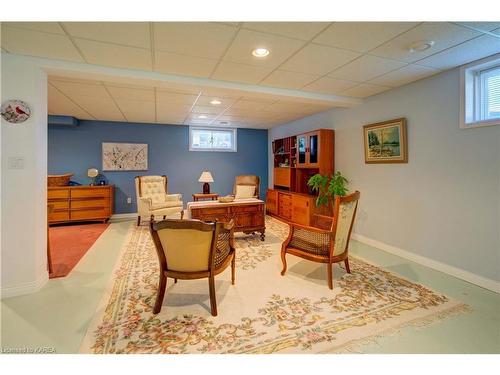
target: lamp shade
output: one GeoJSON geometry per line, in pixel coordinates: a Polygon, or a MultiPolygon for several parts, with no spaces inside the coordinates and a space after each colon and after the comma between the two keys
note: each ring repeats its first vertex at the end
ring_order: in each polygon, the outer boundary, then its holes
{"type": "Polygon", "coordinates": [[[208,171],[203,171],[198,181],[201,182],[207,183],[210,182],[214,182],[213,178],[210,172],[208,171]]]}

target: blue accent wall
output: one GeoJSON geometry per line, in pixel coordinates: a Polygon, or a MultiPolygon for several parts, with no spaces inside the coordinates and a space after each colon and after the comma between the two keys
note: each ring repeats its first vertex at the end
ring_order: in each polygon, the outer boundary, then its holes
{"type": "Polygon", "coordinates": [[[48,135],[48,174],[74,173],[72,180],[84,184],[91,183],[86,174],[88,168],[95,167],[103,174],[110,184],[115,184],[115,213],[127,213],[136,212],[134,177],[138,175],[168,175],[168,193],[182,193],[184,204],[192,200],[191,194],[201,191],[203,185],[197,181],[203,170],[210,170],[215,181],[210,184],[211,191],[224,195],[231,194],[235,176],[241,174],[254,174],[260,176],[261,199],[268,185],[267,161],[268,157],[268,130],[248,129],[237,129],[237,152],[190,152],[188,143],[189,127],[182,125],[143,124],[97,121],[80,120],[78,126],[49,126],[48,135]],[[148,171],[122,171],[116,172],[102,171],[102,153],[101,146],[103,142],[148,143],[148,171]],[[127,197],[132,197],[132,204],[127,204],[127,197]]]}

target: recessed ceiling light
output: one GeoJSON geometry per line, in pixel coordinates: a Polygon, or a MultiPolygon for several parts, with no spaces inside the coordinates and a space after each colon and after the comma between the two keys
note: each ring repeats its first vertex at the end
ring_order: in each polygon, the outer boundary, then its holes
{"type": "Polygon", "coordinates": [[[217,99],[212,99],[214,100],[210,101],[210,104],[214,105],[218,105],[222,103],[221,101],[217,99]]]}
{"type": "Polygon", "coordinates": [[[264,48],[257,48],[252,51],[252,55],[256,57],[264,57],[268,56],[270,52],[268,49],[264,48]]]}
{"type": "Polygon", "coordinates": [[[208,117],[205,115],[199,115],[198,118],[201,119],[205,119],[208,117]]]}
{"type": "Polygon", "coordinates": [[[410,52],[421,52],[430,49],[435,43],[434,41],[430,40],[420,40],[422,41],[417,41],[411,44],[408,48],[410,52]]]}

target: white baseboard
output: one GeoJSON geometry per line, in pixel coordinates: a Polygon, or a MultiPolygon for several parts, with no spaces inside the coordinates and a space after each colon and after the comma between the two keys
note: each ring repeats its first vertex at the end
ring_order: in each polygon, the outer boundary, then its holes
{"type": "Polygon", "coordinates": [[[480,276],[465,270],[452,266],[443,263],[393,246],[367,237],[359,234],[353,233],[351,238],[367,245],[375,247],[379,249],[430,268],[447,274],[463,280],[500,294],[500,282],[480,276]]]}
{"type": "Polygon", "coordinates": [[[1,289],[1,299],[17,296],[34,293],[38,291],[46,284],[49,279],[48,272],[43,272],[37,280],[23,283],[11,286],[3,287],[1,289]]]}

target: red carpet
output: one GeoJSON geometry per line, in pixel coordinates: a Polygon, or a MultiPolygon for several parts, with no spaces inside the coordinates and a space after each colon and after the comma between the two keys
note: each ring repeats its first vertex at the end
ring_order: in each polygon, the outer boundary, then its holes
{"type": "Polygon", "coordinates": [[[49,236],[52,259],[53,271],[49,277],[54,278],[67,276],[85,254],[109,225],[108,223],[103,224],[99,224],[65,225],[49,227],[49,236]]]}

